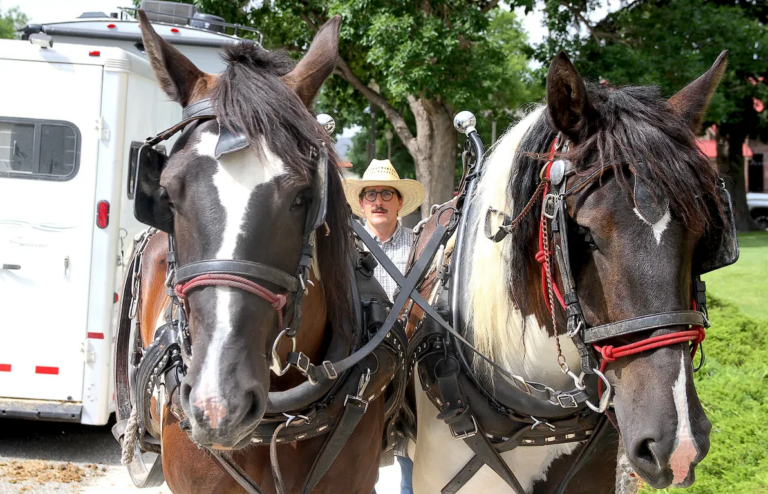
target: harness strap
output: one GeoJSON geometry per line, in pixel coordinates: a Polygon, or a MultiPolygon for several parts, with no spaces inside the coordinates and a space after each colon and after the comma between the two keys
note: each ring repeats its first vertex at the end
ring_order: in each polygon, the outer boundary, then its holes
{"type": "Polygon", "coordinates": [[[295,367],[313,383],[328,379],[336,379],[339,375],[355,365],[372,352],[378,345],[382,343],[399,318],[399,314],[411,297],[429,314],[435,313],[431,307],[418,293],[415,289],[423,278],[439,248],[450,232],[444,225],[438,225],[423,254],[407,278],[404,278],[397,268],[366,231],[357,221],[351,221],[353,230],[366,244],[376,258],[402,288],[399,292],[385,322],[375,336],[365,345],[353,354],[338,362],[334,363],[327,361],[317,366],[311,363],[308,357],[301,352],[289,352],[286,360],[287,364],[295,367]]]}
{"type": "Polygon", "coordinates": [[[516,494],[525,494],[525,490],[521,485],[514,474],[479,425],[477,427],[478,433],[464,439],[464,443],[475,453],[475,458],[480,462],[487,465],[509,485],[516,494]]]}
{"type": "Polygon", "coordinates": [[[681,310],[636,317],[589,328],[585,332],[584,342],[589,344],[616,337],[641,331],[652,330],[675,326],[698,326],[707,328],[711,325],[702,312],[695,310],[681,310]]]}
{"type": "Polygon", "coordinates": [[[261,263],[244,260],[203,260],[185,264],[176,268],[176,284],[182,284],[198,276],[213,274],[225,274],[257,279],[275,284],[290,291],[295,292],[299,287],[299,282],[297,278],[279,269],[261,263]]]}
{"type": "Polygon", "coordinates": [[[216,450],[205,448],[218,462],[222,469],[230,475],[244,490],[250,494],[264,494],[264,492],[259,485],[255,483],[239,465],[229,457],[216,450]]]}
{"type": "Polygon", "coordinates": [[[327,439],[322,448],[320,453],[316,458],[302,492],[305,494],[310,494],[319,482],[325,475],[334,462],[362,419],[367,409],[368,402],[360,398],[348,396],[345,405],[344,410],[336,426],[327,439]]]}
{"type": "Polygon", "coordinates": [[[591,459],[599,449],[597,446],[600,440],[602,440],[606,432],[609,431],[608,422],[608,414],[603,414],[594,429],[594,431],[582,449],[566,474],[560,483],[554,494],[564,494],[574,476],[576,475],[583,465],[591,459]]]}

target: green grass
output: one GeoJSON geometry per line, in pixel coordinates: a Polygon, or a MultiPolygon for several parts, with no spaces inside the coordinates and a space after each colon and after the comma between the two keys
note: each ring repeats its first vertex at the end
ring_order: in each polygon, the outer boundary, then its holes
{"type": "Polygon", "coordinates": [[[754,318],[768,318],[768,232],[752,232],[739,235],[740,259],[733,265],[704,275],[703,279],[707,284],[708,292],[713,294],[722,300],[733,303],[744,313],[754,318]]]}
{"type": "MultiPolygon", "coordinates": [[[[695,377],[697,390],[707,415],[713,424],[710,453],[697,468],[695,485],[683,492],[694,494],[717,494],[724,493],[755,494],[768,493],[768,233],[758,232],[738,236],[742,253],[736,265],[705,275],[709,297],[709,310],[712,327],[708,330],[705,344],[706,364],[695,377]]],[[[642,492],[651,493],[683,493],[676,489],[655,490],[647,487],[642,492]]]]}

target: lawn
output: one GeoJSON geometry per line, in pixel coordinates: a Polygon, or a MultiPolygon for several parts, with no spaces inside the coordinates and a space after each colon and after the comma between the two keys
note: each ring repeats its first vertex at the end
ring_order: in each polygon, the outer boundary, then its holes
{"type": "Polygon", "coordinates": [[[768,318],[768,232],[752,232],[739,235],[740,257],[738,261],[731,266],[706,274],[703,278],[707,284],[708,292],[725,301],[734,303],[744,314],[757,318],[768,318]]]}
{"type": "Polygon", "coordinates": [[[708,330],[705,345],[707,359],[703,368],[695,377],[697,390],[707,415],[713,424],[710,453],[697,468],[696,484],[686,491],[643,489],[646,493],[713,494],[727,493],[750,494],[768,493],[768,292],[768,232],[740,235],[741,257],[735,265],[706,275],[712,327],[708,330]]]}

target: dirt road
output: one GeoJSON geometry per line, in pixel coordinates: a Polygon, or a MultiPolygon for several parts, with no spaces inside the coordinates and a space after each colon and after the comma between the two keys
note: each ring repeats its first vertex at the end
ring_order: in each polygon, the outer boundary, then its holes
{"type": "MultiPolygon", "coordinates": [[[[166,494],[171,492],[166,485],[156,488],[139,490],[133,486],[125,468],[120,463],[120,448],[110,432],[110,427],[94,427],[71,424],[0,419],[0,494],[28,493],[32,494],[97,493],[122,494],[166,494]]],[[[381,469],[377,494],[399,494],[400,473],[398,465],[381,469]]]]}

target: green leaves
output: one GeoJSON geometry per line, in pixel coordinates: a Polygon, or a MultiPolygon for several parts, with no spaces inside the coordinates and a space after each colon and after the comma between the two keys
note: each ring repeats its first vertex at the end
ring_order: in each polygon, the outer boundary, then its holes
{"type": "Polygon", "coordinates": [[[0,9],[0,39],[12,39],[19,38],[19,35],[15,32],[26,25],[28,21],[28,17],[17,7],[14,7],[4,12],[0,9]]]}

